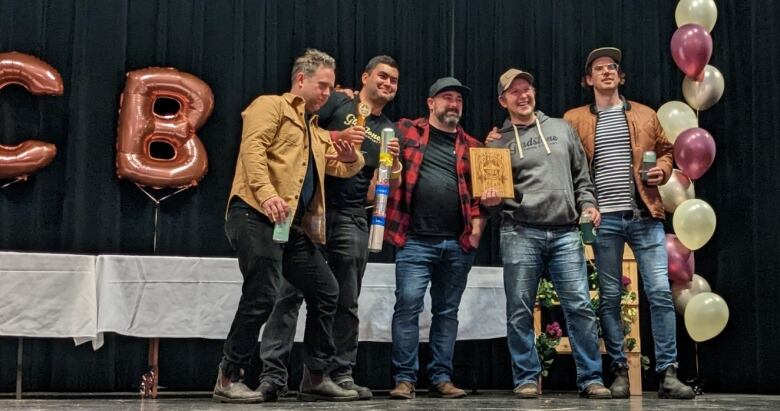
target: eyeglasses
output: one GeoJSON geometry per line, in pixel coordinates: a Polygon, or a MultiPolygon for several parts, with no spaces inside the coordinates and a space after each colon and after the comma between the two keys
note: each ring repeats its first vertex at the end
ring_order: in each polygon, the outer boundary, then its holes
{"type": "Polygon", "coordinates": [[[605,64],[592,66],[592,70],[597,73],[601,73],[605,71],[618,71],[619,67],[620,66],[616,63],[608,63],[610,64],[605,64]]]}

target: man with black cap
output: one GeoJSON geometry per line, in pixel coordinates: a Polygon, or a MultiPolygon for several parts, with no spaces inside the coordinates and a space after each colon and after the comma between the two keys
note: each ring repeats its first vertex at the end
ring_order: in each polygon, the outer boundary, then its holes
{"type": "Polygon", "coordinates": [[[611,359],[615,379],[611,387],[613,397],[624,398],[630,396],[626,357],[624,353],[624,332],[621,318],[622,262],[624,244],[628,243],[635,254],[650,308],[656,359],[656,370],[660,375],[659,396],[663,398],[691,399],[695,396],[693,390],[677,379],[676,321],[667,273],[668,265],[663,224],[665,214],[658,187],[670,178],[672,171],[672,145],[667,139],[653,109],[636,102],[627,100],[620,95],[619,86],[624,83],[625,76],[620,67],[622,52],[615,47],[603,47],[591,51],[586,58],[582,86],[593,90],[594,102],[568,111],[564,116],[578,132],[592,169],[602,215],[602,221],[594,247],[600,290],[599,314],[607,352],[611,359]],[[644,172],[639,172],[646,152],[656,164],[644,172]]]}
{"type": "Polygon", "coordinates": [[[452,383],[452,360],[458,328],[458,309],[485,223],[478,203],[471,195],[469,185],[470,179],[469,148],[482,145],[459,126],[464,99],[471,90],[452,77],[443,77],[430,86],[428,102],[429,118],[403,119],[397,123],[403,136],[401,159],[404,171],[399,189],[393,190],[387,204],[386,238],[397,247],[395,262],[396,278],[395,304],[392,325],[393,346],[392,353],[393,377],[397,386],[389,393],[392,399],[414,399],[418,368],[419,320],[427,287],[431,285],[432,319],[429,338],[432,356],[427,373],[431,383],[429,393],[444,398],[461,398],[467,394],[452,383]]]}
{"type": "Polygon", "coordinates": [[[504,147],[510,150],[515,193],[523,193],[521,198],[502,201],[491,191],[481,201],[493,213],[501,212],[500,246],[504,269],[504,284],[507,301],[507,338],[512,364],[515,397],[534,398],[538,396],[537,380],[541,372],[541,366],[535,347],[533,312],[539,279],[547,271],[557,291],[565,318],[577,371],[577,384],[582,396],[595,399],[611,398],[610,391],[603,385],[596,318],[591,307],[586,264],[577,225],[581,213],[589,215],[597,227],[599,223],[599,213],[585,155],[576,132],[562,119],[551,118],[535,108],[534,78],[530,73],[512,68],[501,75],[498,82],[498,101],[510,114],[501,129],[488,135],[487,147],[504,147]]]}

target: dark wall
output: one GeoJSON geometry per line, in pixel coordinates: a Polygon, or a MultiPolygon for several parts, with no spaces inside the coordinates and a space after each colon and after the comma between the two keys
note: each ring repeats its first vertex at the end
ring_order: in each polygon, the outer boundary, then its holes
{"type": "MultiPolygon", "coordinates": [[[[0,190],[0,250],[84,253],[152,254],[154,206],[133,184],[115,178],[115,137],[119,99],[126,71],[152,66],[170,66],[197,76],[210,85],[217,101],[214,113],[198,134],[209,152],[210,170],[199,186],[161,203],[158,253],[166,255],[223,256],[231,254],[221,226],[240,136],[240,112],[256,95],[288,91],[291,60],[306,47],[320,48],[336,57],[338,83],[353,88],[366,61],[375,54],[392,54],[401,64],[400,90],[388,111],[392,118],[425,115],[424,97],[432,81],[451,72],[475,90],[465,105],[465,129],[480,137],[504,118],[496,100],[495,86],[499,73],[512,66],[529,70],[537,77],[538,107],[553,117],[590,100],[578,84],[585,53],[596,46],[614,45],[624,49],[623,69],[628,73],[625,95],[656,108],[668,100],[682,100],[681,75],[669,54],[676,2],[604,0],[599,2],[558,0],[494,1],[459,0],[399,1],[352,1],[60,0],[0,0],[0,50],[34,54],[62,73],[66,92],[60,97],[33,96],[15,85],[0,90],[0,144],[13,145],[29,137],[55,143],[60,151],[52,164],[26,181],[0,190]]],[[[777,47],[780,5],[772,1],[718,1],[719,20],[712,34],[715,48],[711,62],[726,78],[726,91],[720,103],[700,115],[700,125],[712,133],[719,147],[713,168],[696,183],[697,197],[710,203],[718,215],[718,228],[712,240],[696,254],[697,270],[729,304],[732,320],[717,339],[699,345],[700,373],[715,391],[778,393],[780,356],[773,348],[780,335],[777,325],[780,257],[776,251],[780,226],[772,210],[780,200],[776,107],[780,107],[776,75],[780,54],[777,47]]],[[[87,353],[52,342],[56,349],[86,360],[96,355],[123,378],[122,352],[137,352],[124,338],[117,338],[112,353],[87,353]]],[[[693,343],[679,326],[680,362],[688,376],[694,372],[693,343]]],[[[484,238],[479,262],[498,266],[497,237],[484,238]]],[[[15,340],[0,340],[2,364],[13,360],[15,340]]],[[[644,352],[652,357],[648,321],[643,321],[644,352]]],[[[42,382],[62,366],[39,367],[42,382]]],[[[3,371],[1,387],[12,387],[12,383],[3,371]]],[[[91,390],[88,382],[65,390],[91,390]]],[[[99,389],[127,389],[125,382],[99,389]]],[[[31,388],[50,387],[43,382],[31,388]]]]}

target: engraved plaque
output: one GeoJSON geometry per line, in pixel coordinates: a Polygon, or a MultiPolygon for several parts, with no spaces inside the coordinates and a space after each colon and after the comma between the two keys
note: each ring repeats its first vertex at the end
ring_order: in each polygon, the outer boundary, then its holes
{"type": "Polygon", "coordinates": [[[514,190],[510,156],[510,151],[506,148],[481,148],[471,147],[470,152],[472,194],[474,198],[480,198],[482,194],[488,188],[495,188],[498,192],[500,197],[505,198],[514,198],[514,190]]]}

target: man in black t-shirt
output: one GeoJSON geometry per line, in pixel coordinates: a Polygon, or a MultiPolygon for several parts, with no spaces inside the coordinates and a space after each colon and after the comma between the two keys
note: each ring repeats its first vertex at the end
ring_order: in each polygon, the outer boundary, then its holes
{"type": "MultiPolygon", "coordinates": [[[[357,391],[362,399],[371,399],[371,389],[355,384],[351,371],[356,361],[358,343],[358,299],[362,279],[368,259],[369,224],[367,214],[369,196],[373,194],[372,179],[378,166],[382,128],[392,128],[400,135],[394,123],[381,111],[395,97],[399,74],[397,61],[388,56],[376,56],[368,62],[361,77],[362,85],[360,92],[353,99],[342,93],[334,93],[318,112],[320,126],[330,130],[332,140],[347,140],[360,147],[366,162],[361,172],[350,178],[326,178],[327,241],[325,249],[328,262],[338,281],[340,294],[333,329],[333,336],[336,349],[335,362],[337,366],[331,373],[331,379],[342,387],[357,391]],[[367,104],[371,112],[364,117],[364,126],[358,126],[359,104],[367,104]]],[[[300,292],[289,284],[284,283],[262,336],[260,356],[264,365],[259,390],[265,393],[265,401],[271,401],[286,390],[288,377],[287,364],[293,344],[299,310],[303,297],[300,292]]],[[[397,139],[387,145],[394,159],[391,177],[400,175],[400,164],[397,159],[400,146],[397,139]]]]}

